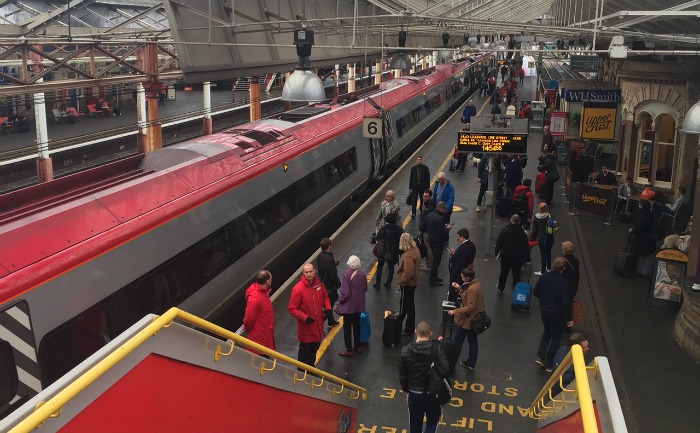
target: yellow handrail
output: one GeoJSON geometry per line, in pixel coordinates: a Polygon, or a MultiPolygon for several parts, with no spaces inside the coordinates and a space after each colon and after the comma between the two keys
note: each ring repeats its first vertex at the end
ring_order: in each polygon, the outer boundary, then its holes
{"type": "MultiPolygon", "coordinates": [[[[308,371],[321,378],[321,383],[315,385],[320,386],[324,380],[341,385],[348,389],[357,391],[357,396],[347,396],[351,399],[356,399],[360,397],[365,401],[367,394],[366,389],[342,379],[267,348],[226,329],[177,308],[171,308],[162,315],[157,317],[148,325],[131,338],[46,402],[37,407],[35,411],[15,426],[9,433],[27,433],[41,424],[53,414],[60,414],[61,409],[65,404],[147,340],[152,336],[156,335],[160,329],[170,327],[173,320],[178,319],[252,349],[266,355],[275,360],[279,360],[303,370],[305,380],[308,371]]],[[[297,379],[295,371],[295,383],[303,380],[297,379]]]]}
{"type": "MultiPolygon", "coordinates": [[[[556,408],[556,403],[566,404],[565,392],[574,392],[571,390],[566,390],[562,387],[562,400],[555,400],[551,395],[551,389],[556,384],[562,384],[561,378],[566,371],[573,365],[575,377],[576,394],[578,398],[580,407],[584,433],[598,433],[598,429],[587,373],[588,368],[585,363],[582,347],[576,343],[572,348],[544,386],[539,393],[528,410],[529,416],[534,419],[540,419],[545,418],[553,413],[556,408]],[[545,398],[554,403],[551,407],[546,405],[545,398]]],[[[597,374],[596,369],[597,364],[593,364],[594,378],[597,374]]]]}

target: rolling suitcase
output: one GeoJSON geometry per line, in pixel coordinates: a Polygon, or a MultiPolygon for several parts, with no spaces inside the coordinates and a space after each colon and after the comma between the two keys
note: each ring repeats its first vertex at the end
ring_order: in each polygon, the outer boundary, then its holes
{"type": "Polygon", "coordinates": [[[635,266],[635,258],[630,251],[631,237],[627,243],[626,247],[621,251],[617,253],[614,263],[613,271],[614,273],[627,278],[634,276],[635,266]]]}
{"type": "Polygon", "coordinates": [[[384,346],[390,347],[394,347],[400,344],[401,330],[401,325],[397,318],[398,314],[387,310],[384,316],[384,327],[382,337],[382,341],[384,346]]]}
{"type": "Polygon", "coordinates": [[[371,333],[371,329],[369,316],[367,311],[360,313],[360,344],[367,344],[369,340],[371,333]]]}
{"type": "Polygon", "coordinates": [[[528,278],[527,282],[519,282],[515,285],[512,296],[511,306],[512,310],[523,311],[528,312],[530,308],[531,303],[532,291],[532,286],[529,281],[530,281],[530,275],[532,270],[532,266],[531,264],[528,270],[527,269],[528,278]]]}
{"type": "Polygon", "coordinates": [[[539,194],[541,190],[541,186],[544,184],[545,180],[545,173],[541,172],[540,172],[536,175],[535,188],[535,192],[539,194]]]}

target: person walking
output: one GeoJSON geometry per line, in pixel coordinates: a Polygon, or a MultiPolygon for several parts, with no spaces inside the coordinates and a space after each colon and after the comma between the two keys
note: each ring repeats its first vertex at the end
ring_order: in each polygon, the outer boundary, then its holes
{"type": "Polygon", "coordinates": [[[562,257],[558,257],[554,260],[551,271],[540,277],[533,291],[533,296],[539,299],[541,318],[544,328],[541,338],[535,362],[544,367],[547,372],[552,372],[554,357],[560,345],[565,328],[572,326],[571,317],[571,308],[568,284],[563,273],[567,261],[562,257]]]}
{"type": "Polygon", "coordinates": [[[403,233],[400,238],[399,249],[403,252],[399,266],[396,273],[398,283],[400,287],[401,296],[400,303],[400,313],[397,318],[399,327],[406,318],[406,323],[402,335],[405,336],[410,336],[415,328],[415,307],[414,296],[418,281],[420,254],[416,244],[409,233],[403,233]]]}
{"type": "Polygon", "coordinates": [[[464,361],[460,361],[460,365],[468,369],[474,370],[478,355],[478,342],[477,335],[472,329],[471,321],[484,310],[484,303],[483,290],[479,281],[473,269],[468,268],[461,271],[462,283],[452,283],[452,287],[458,291],[458,295],[461,301],[461,306],[457,309],[448,311],[448,314],[453,316],[455,324],[458,326],[455,333],[454,340],[456,358],[458,359],[462,349],[465,338],[469,345],[469,353],[468,358],[464,361]]]}
{"type": "Polygon", "coordinates": [[[551,206],[554,192],[554,183],[560,179],[556,164],[555,148],[553,144],[548,146],[545,154],[541,158],[541,163],[538,169],[541,172],[545,173],[545,182],[542,184],[540,194],[540,199],[546,202],[548,206],[551,206]]]}
{"type": "MultiPolygon", "coordinates": [[[[330,304],[333,305],[338,301],[338,295],[337,291],[341,283],[338,277],[337,264],[339,263],[334,257],[332,251],[332,241],[328,238],[323,238],[320,242],[321,251],[316,260],[316,267],[318,271],[318,276],[320,280],[324,285],[327,291],[330,304]]],[[[333,311],[329,311],[327,318],[327,323],[329,327],[333,327],[338,324],[333,315],[333,311]]]]}
{"type": "Polygon", "coordinates": [[[449,239],[449,231],[453,226],[450,224],[446,224],[443,217],[446,207],[444,202],[441,201],[436,204],[436,209],[428,215],[426,222],[426,232],[428,233],[429,247],[431,248],[433,257],[429,280],[430,284],[434,286],[442,286],[443,280],[438,277],[439,267],[441,262],[444,245],[449,239]]]}
{"type": "Polygon", "coordinates": [[[540,203],[538,209],[540,210],[534,216],[532,226],[532,238],[537,240],[540,252],[541,260],[541,271],[537,271],[533,274],[540,276],[546,273],[551,268],[551,252],[554,240],[554,233],[550,233],[548,225],[549,219],[553,217],[549,212],[546,203],[540,203]]]}
{"type": "MultiPolygon", "coordinates": [[[[563,272],[563,276],[567,280],[570,298],[570,302],[572,306],[572,312],[573,310],[573,302],[578,291],[580,276],[580,269],[579,260],[574,255],[574,244],[570,241],[564,241],[561,246],[563,257],[566,262],[565,268],[563,272]]],[[[571,327],[567,327],[566,333],[571,333],[571,327]]]]}
{"type": "Polygon", "coordinates": [[[447,180],[444,172],[439,172],[437,175],[437,180],[433,188],[433,199],[436,203],[442,201],[445,205],[445,209],[443,212],[444,223],[449,223],[451,214],[452,214],[455,195],[455,190],[453,185],[447,180]]]}
{"type": "Polygon", "coordinates": [[[395,194],[393,190],[388,190],[385,195],[385,199],[380,205],[380,209],[378,214],[375,220],[375,233],[378,234],[380,228],[386,224],[386,216],[390,214],[394,214],[396,221],[401,221],[400,207],[399,203],[395,199],[395,194]]]}
{"type": "Polygon", "coordinates": [[[274,313],[271,300],[269,294],[271,287],[271,281],[272,277],[270,272],[266,270],[262,270],[257,273],[255,282],[246,290],[246,305],[243,324],[248,339],[268,348],[275,351],[274,330],[274,313]]]}
{"type": "Polygon", "coordinates": [[[513,213],[520,215],[521,224],[524,229],[529,229],[531,225],[533,217],[534,200],[534,196],[531,190],[531,186],[532,182],[531,179],[523,179],[523,185],[516,187],[513,196],[513,213]]]}
{"type": "Polygon", "coordinates": [[[477,205],[475,211],[480,212],[481,208],[481,204],[484,196],[488,188],[488,180],[489,170],[488,168],[489,160],[485,153],[478,165],[477,171],[478,181],[480,184],[480,188],[477,200],[477,205]]]}
{"type": "Polygon", "coordinates": [[[527,236],[522,227],[519,215],[515,214],[510,217],[510,223],[500,232],[496,242],[495,253],[501,263],[499,279],[497,288],[501,295],[504,291],[509,272],[512,272],[513,284],[513,288],[521,279],[521,273],[522,267],[529,257],[529,245],[527,236]]]}
{"type": "Polygon", "coordinates": [[[423,193],[423,199],[424,207],[421,213],[419,225],[419,233],[423,240],[423,242],[426,247],[426,256],[425,265],[421,265],[420,270],[421,271],[429,272],[431,268],[433,259],[432,250],[430,247],[427,231],[427,218],[429,214],[435,210],[435,204],[432,198],[432,190],[426,189],[423,193]]]}
{"type": "Polygon", "coordinates": [[[424,202],[423,197],[423,192],[430,187],[430,169],[424,164],[421,156],[417,156],[416,159],[415,164],[411,169],[409,183],[409,188],[411,200],[411,218],[415,218],[416,214],[416,204],[417,198],[420,202],[419,209],[423,211],[424,202]]]}
{"type": "Polygon", "coordinates": [[[394,267],[398,261],[399,251],[399,240],[403,230],[397,223],[396,214],[390,212],[385,219],[386,225],[379,229],[377,236],[377,240],[383,242],[383,247],[379,254],[374,288],[379,290],[382,277],[384,264],[386,263],[389,272],[386,280],[384,284],[386,288],[390,287],[393,279],[394,267]]]}
{"type": "Polygon", "coordinates": [[[367,290],[367,276],[361,269],[361,261],[357,256],[351,255],[347,262],[348,269],[343,274],[339,291],[338,312],[343,318],[343,328],[345,349],[338,354],[341,356],[352,357],[354,353],[361,353],[360,342],[360,314],[366,310],[365,297],[367,290]]]}
{"type": "Polygon", "coordinates": [[[323,337],[323,322],[327,313],[331,308],[327,292],[322,282],[317,278],[315,269],[313,264],[307,262],[303,267],[303,272],[300,280],[292,289],[288,306],[288,311],[297,321],[297,332],[299,344],[298,361],[314,367],[316,360],[316,355],[323,337]]]}
{"type": "MultiPolygon", "coordinates": [[[[461,271],[473,264],[476,253],[476,248],[473,242],[470,241],[470,235],[468,229],[462,228],[457,231],[457,237],[459,244],[456,249],[447,249],[451,255],[450,280],[450,287],[455,283],[462,284],[461,271]]],[[[455,290],[448,290],[448,301],[456,302],[458,298],[457,291],[455,290]]]]}
{"type": "Polygon", "coordinates": [[[647,200],[642,200],[639,204],[639,209],[635,215],[632,226],[629,230],[631,238],[630,245],[630,251],[635,256],[635,260],[639,260],[639,258],[644,257],[654,252],[656,248],[656,242],[652,238],[652,234],[654,227],[654,216],[651,210],[652,204],[647,200]]]}
{"type": "Polygon", "coordinates": [[[433,333],[430,326],[427,322],[423,321],[416,326],[415,333],[416,340],[402,348],[399,363],[399,380],[401,388],[406,395],[409,415],[409,433],[435,433],[441,416],[441,408],[438,402],[428,395],[430,370],[433,363],[445,376],[449,371],[449,364],[445,354],[439,344],[433,344],[431,340],[433,333]],[[425,430],[423,430],[424,418],[425,420],[425,430]]]}

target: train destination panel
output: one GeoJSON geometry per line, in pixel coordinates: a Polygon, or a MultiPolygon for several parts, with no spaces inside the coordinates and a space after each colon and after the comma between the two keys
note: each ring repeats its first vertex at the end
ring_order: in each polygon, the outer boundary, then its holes
{"type": "Polygon", "coordinates": [[[479,132],[459,131],[458,152],[478,152],[501,153],[514,154],[521,153],[525,154],[527,151],[527,134],[496,133],[494,132],[479,132]]]}

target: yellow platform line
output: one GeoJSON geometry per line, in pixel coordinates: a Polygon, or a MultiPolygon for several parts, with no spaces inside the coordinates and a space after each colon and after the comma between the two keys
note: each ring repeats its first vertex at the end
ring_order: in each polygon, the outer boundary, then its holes
{"type": "MultiPolygon", "coordinates": [[[[329,347],[335,337],[339,332],[343,324],[343,318],[341,315],[338,320],[338,325],[332,328],[331,330],[322,341],[318,351],[317,350],[315,365],[318,363],[329,347]]],[[[435,183],[437,179],[437,173],[442,172],[449,162],[453,155],[453,151],[451,150],[435,174],[431,181],[431,185],[435,183]]],[[[376,260],[367,275],[367,283],[370,283],[376,273],[378,262],[376,260]]],[[[410,211],[406,216],[402,223],[402,227],[405,229],[409,223],[410,219],[410,211]]]]}

